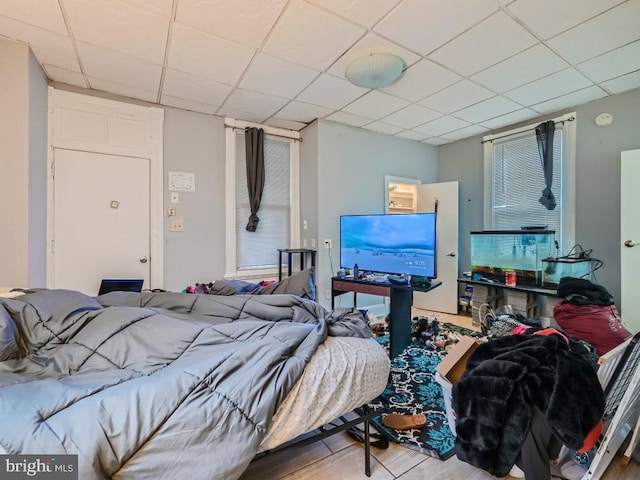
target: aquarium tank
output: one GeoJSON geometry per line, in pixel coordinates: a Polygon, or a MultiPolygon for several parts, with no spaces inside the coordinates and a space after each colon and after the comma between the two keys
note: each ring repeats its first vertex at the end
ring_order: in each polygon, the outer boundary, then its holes
{"type": "Polygon", "coordinates": [[[543,278],[543,260],[554,255],[555,243],[555,231],[543,229],[523,229],[521,230],[509,230],[479,231],[471,232],[471,253],[472,273],[493,281],[505,283],[505,275],[507,271],[515,271],[516,277],[516,285],[524,286],[541,287],[543,278]]]}

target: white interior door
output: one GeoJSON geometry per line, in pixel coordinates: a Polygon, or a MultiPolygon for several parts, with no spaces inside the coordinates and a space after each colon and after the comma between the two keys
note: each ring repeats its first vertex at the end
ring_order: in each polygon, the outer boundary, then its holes
{"type": "Polygon", "coordinates": [[[621,157],[621,274],[621,318],[631,332],[640,332],[640,296],[636,287],[638,271],[640,271],[640,213],[638,209],[640,204],[640,190],[637,185],[640,180],[640,150],[622,152],[621,157]]]}
{"type": "Polygon", "coordinates": [[[458,313],[458,286],[457,282],[458,270],[458,182],[444,182],[417,186],[417,212],[435,212],[437,203],[437,211],[436,232],[437,236],[436,255],[437,266],[436,277],[443,284],[431,292],[414,292],[413,299],[413,306],[422,309],[454,314],[458,313]]]}
{"type": "Polygon", "coordinates": [[[144,288],[148,288],[150,272],[149,159],[62,149],[54,149],[54,287],[77,290],[90,295],[96,295],[102,278],[144,279],[144,288]]]}

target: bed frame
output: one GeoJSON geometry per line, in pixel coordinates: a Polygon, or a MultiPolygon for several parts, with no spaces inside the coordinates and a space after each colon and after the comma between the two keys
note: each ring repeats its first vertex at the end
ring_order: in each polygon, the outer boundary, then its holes
{"type": "Polygon", "coordinates": [[[317,433],[311,435],[305,434],[282,445],[273,449],[260,452],[254,457],[253,462],[270,455],[295,448],[299,448],[319,441],[336,434],[347,430],[360,424],[364,424],[365,473],[367,477],[371,477],[370,437],[370,420],[381,412],[379,408],[375,410],[365,404],[356,411],[354,411],[358,416],[350,421],[343,416],[339,417],[340,424],[329,423],[322,426],[317,429],[317,433]]]}

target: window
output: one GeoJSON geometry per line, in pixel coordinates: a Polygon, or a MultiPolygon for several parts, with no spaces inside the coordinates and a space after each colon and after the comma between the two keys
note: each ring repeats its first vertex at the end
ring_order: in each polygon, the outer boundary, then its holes
{"type": "Polygon", "coordinates": [[[574,233],[575,131],[575,112],[553,120],[556,124],[553,149],[554,157],[552,189],[557,205],[554,210],[548,210],[538,201],[545,186],[544,176],[535,133],[536,124],[484,138],[485,158],[485,207],[484,222],[486,230],[518,230],[524,226],[542,226],[555,231],[562,253],[566,253],[574,243],[574,233]]]}
{"type": "Polygon", "coordinates": [[[227,150],[226,167],[227,171],[226,182],[227,220],[226,277],[250,277],[261,278],[274,275],[278,270],[278,248],[298,247],[299,241],[298,159],[299,133],[235,120],[225,119],[227,150]],[[250,232],[245,229],[250,213],[246,175],[244,129],[247,126],[263,128],[265,132],[264,143],[265,183],[258,215],[260,219],[256,232],[250,232]]]}

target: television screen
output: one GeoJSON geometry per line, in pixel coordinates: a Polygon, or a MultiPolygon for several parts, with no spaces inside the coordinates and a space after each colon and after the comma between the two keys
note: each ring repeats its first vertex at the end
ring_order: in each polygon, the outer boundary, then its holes
{"type": "Polygon", "coordinates": [[[407,274],[434,278],[436,274],[436,213],[416,213],[414,214],[392,214],[350,215],[340,216],[340,262],[342,268],[353,268],[356,263],[360,271],[368,271],[398,275],[407,274]]]}

